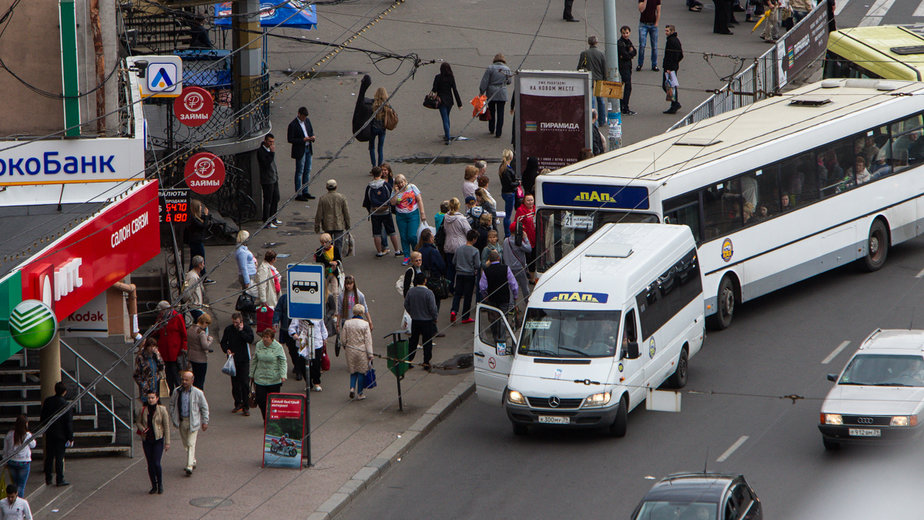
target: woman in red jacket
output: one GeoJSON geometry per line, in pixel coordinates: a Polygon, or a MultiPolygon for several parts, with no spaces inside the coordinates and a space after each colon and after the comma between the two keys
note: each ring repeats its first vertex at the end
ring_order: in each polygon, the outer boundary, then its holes
{"type": "Polygon", "coordinates": [[[524,197],[523,202],[517,209],[513,221],[510,226],[511,233],[516,237],[516,231],[517,225],[521,224],[524,235],[529,241],[533,248],[531,252],[527,254],[527,260],[528,264],[527,269],[530,280],[535,280],[534,262],[536,246],[535,207],[533,194],[527,193],[524,197]]]}
{"type": "Polygon", "coordinates": [[[179,378],[178,374],[179,370],[188,370],[186,366],[178,366],[178,357],[181,351],[187,351],[187,329],[182,315],[172,309],[168,301],[160,301],[157,307],[160,316],[154,327],[158,327],[156,334],[158,349],[165,364],[166,380],[171,393],[178,383],[179,378]]]}

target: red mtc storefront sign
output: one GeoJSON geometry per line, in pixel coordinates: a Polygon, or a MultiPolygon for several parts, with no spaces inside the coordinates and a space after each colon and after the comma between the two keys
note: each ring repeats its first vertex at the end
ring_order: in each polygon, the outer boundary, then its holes
{"type": "Polygon", "coordinates": [[[159,253],[158,186],[155,180],[132,190],[128,196],[106,207],[102,212],[70,232],[37,255],[30,263],[21,269],[23,299],[37,299],[51,305],[59,321],[64,319],[111,286],[141,266],[159,253]]]}

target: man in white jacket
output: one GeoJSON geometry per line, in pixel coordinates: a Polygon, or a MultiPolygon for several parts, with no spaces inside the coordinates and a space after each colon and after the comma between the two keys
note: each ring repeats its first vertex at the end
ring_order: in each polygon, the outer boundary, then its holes
{"type": "Polygon", "coordinates": [[[306,376],[306,387],[317,392],[323,391],[320,383],[323,352],[328,336],[328,331],[323,320],[296,319],[291,320],[288,332],[291,337],[295,338],[298,346],[300,355],[308,360],[310,378],[306,376]]]}
{"type": "Polygon", "coordinates": [[[170,415],[174,426],[178,428],[182,442],[186,450],[186,460],[185,473],[189,477],[197,465],[195,454],[198,430],[206,431],[208,427],[209,417],[208,404],[203,392],[193,385],[194,377],[192,372],[184,370],[181,374],[181,384],[174,390],[170,404],[170,415]]]}

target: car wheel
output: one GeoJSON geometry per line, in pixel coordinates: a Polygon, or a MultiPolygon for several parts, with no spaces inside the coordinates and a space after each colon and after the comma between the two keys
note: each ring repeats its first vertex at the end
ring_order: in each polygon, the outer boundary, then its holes
{"type": "Polygon", "coordinates": [[[733,283],[730,276],[725,276],[721,280],[717,294],[717,312],[708,319],[713,329],[721,330],[728,328],[731,324],[733,319],[736,301],[733,283]]]}
{"type": "Polygon", "coordinates": [[[528,434],[528,425],[523,424],[519,423],[512,423],[513,431],[514,435],[520,436],[524,436],[528,434]]]}
{"type": "Polygon", "coordinates": [[[840,447],[840,443],[830,440],[826,438],[823,438],[823,443],[825,450],[830,451],[834,451],[839,449],[840,447]]]}
{"type": "Polygon", "coordinates": [[[869,233],[867,247],[867,253],[862,260],[861,267],[868,272],[873,272],[879,270],[885,263],[888,255],[889,245],[888,233],[885,225],[882,220],[878,219],[873,221],[869,233]]]}
{"type": "Polygon", "coordinates": [[[609,433],[615,437],[625,437],[627,430],[627,401],[626,397],[621,397],[614,422],[609,428],[609,433]]]}
{"type": "Polygon", "coordinates": [[[684,346],[681,351],[680,355],[678,359],[676,369],[668,380],[668,385],[673,388],[679,389],[684,387],[686,385],[688,376],[688,351],[686,346],[684,346]]]}

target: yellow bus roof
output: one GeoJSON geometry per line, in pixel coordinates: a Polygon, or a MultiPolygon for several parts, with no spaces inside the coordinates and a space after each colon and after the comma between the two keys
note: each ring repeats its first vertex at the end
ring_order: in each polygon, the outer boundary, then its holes
{"type": "Polygon", "coordinates": [[[847,28],[832,32],[829,36],[827,50],[858,65],[883,78],[919,81],[924,80],[924,47],[920,51],[907,54],[899,54],[891,50],[896,48],[924,46],[924,27],[920,25],[910,26],[885,25],[847,28]]]}

